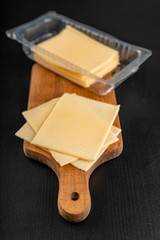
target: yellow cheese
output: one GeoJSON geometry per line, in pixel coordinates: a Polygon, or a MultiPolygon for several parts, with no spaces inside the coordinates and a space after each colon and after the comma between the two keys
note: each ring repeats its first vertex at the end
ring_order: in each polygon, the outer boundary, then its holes
{"type": "Polygon", "coordinates": [[[120,128],[113,126],[112,125],[111,131],[112,129],[112,133],[117,136],[120,134],[121,130],[120,128]]]}
{"type": "Polygon", "coordinates": [[[31,142],[33,144],[45,148],[78,157],[79,158],[90,160],[96,160],[97,157],[108,135],[119,109],[119,106],[104,103],[82,97],[75,94],[66,94],[61,97],[36,135],[31,142]]]}
{"type": "MultiPolygon", "coordinates": [[[[95,161],[90,161],[79,159],[75,157],[65,154],[60,153],[53,151],[49,151],[55,160],[62,166],[63,166],[70,163],[71,164],[76,167],[81,169],[85,171],[89,171],[87,170],[93,165],[95,161]]],[[[106,143],[101,149],[99,155],[98,155],[96,160],[98,160],[98,159],[109,146],[110,145],[118,141],[119,140],[116,135],[113,134],[111,130],[108,136],[106,143]]],[[[117,132],[118,134],[118,131],[117,132]]]]}
{"type": "Polygon", "coordinates": [[[100,151],[98,155],[96,161],[98,159],[109,146],[110,145],[118,141],[119,140],[116,134],[112,134],[114,133],[111,131],[110,131],[107,138],[107,142],[106,140],[100,151]]]}
{"type": "Polygon", "coordinates": [[[63,166],[72,162],[78,159],[79,158],[75,157],[61,153],[49,150],[51,151],[48,152],[50,152],[52,156],[60,165],[61,166],[63,166]]]}
{"type": "Polygon", "coordinates": [[[102,77],[113,70],[119,63],[119,53],[115,50],[87,36],[87,35],[72,27],[67,25],[60,33],[53,37],[43,42],[39,43],[36,47],[32,47],[32,51],[34,52],[34,59],[39,63],[49,69],[69,79],[74,82],[79,84],[85,87],[88,87],[96,81],[91,78],[82,75],[82,74],[74,72],[68,69],[61,63],[56,63],[55,59],[51,56],[57,56],[89,72],[94,74],[99,77],[102,77]],[[46,52],[50,53],[47,56],[46,52]]]}
{"type": "Polygon", "coordinates": [[[16,136],[29,142],[31,142],[31,141],[34,137],[35,136],[35,132],[30,125],[26,122],[15,134],[16,136]]]}
{"type": "MultiPolygon", "coordinates": [[[[26,123],[14,134],[18,137],[29,142],[31,142],[34,137],[36,134],[36,133],[27,121],[26,123]]],[[[73,161],[77,160],[79,158],[73,157],[69,155],[64,154],[49,150],[43,148],[43,150],[49,152],[56,161],[62,166],[63,166],[67,164],[72,162],[73,161]]],[[[39,123],[38,124],[39,126],[39,123]]]]}
{"type": "MultiPolygon", "coordinates": [[[[27,110],[23,112],[22,113],[22,114],[26,120],[34,130],[37,133],[40,128],[44,122],[47,118],[51,111],[54,107],[58,101],[59,99],[60,98],[55,98],[42,104],[34,108],[27,110]]],[[[114,126],[111,127],[111,131],[114,135],[118,136],[121,131],[121,129],[114,126]]],[[[104,143],[107,144],[107,141],[104,143]]]]}
{"type": "Polygon", "coordinates": [[[94,161],[87,161],[82,159],[74,160],[76,161],[69,163],[72,165],[75,167],[76,167],[84,171],[88,171],[92,166],[104,152],[109,146],[110,145],[118,141],[119,139],[117,137],[118,132],[119,132],[117,128],[116,135],[113,134],[111,130],[107,138],[107,144],[106,144],[102,147],[96,160],[94,161]]]}
{"type": "Polygon", "coordinates": [[[37,62],[48,69],[70,80],[75,83],[87,88],[88,87],[94,83],[95,83],[95,80],[91,78],[85,77],[80,74],[78,74],[72,71],[70,71],[62,67],[57,66],[52,63],[52,59],[47,57],[48,56],[39,53],[35,53],[34,56],[35,61],[37,62]]]}
{"type": "MultiPolygon", "coordinates": [[[[29,142],[33,139],[36,134],[36,133],[33,129],[29,124],[27,121],[16,133],[15,135],[20,138],[29,142]]],[[[69,155],[64,154],[53,151],[50,151],[46,149],[42,149],[45,151],[49,152],[54,159],[62,166],[66,165],[67,164],[72,162],[73,161],[77,160],[79,158],[73,157],[69,155]]]]}
{"type": "MultiPolygon", "coordinates": [[[[57,152],[42,148],[45,151],[49,152],[54,159],[62,166],[66,165],[67,164],[71,163],[75,161],[75,163],[80,169],[81,163],[79,167],[79,161],[83,161],[84,160],[74,161],[79,159],[70,155],[64,154],[57,152]]],[[[15,135],[20,138],[25,140],[29,142],[31,142],[34,137],[36,134],[36,133],[27,121],[16,133],[15,135]]],[[[116,136],[116,135],[118,132],[118,127],[117,129],[117,133],[114,135],[111,130],[105,143],[105,146],[103,146],[98,157],[99,158],[102,153],[106,150],[109,145],[119,140],[118,139],[116,136]]],[[[91,160],[91,162],[89,162],[88,166],[91,166],[89,165],[90,163],[92,167],[91,160]]],[[[86,165],[85,163],[83,167],[87,166],[86,165]]],[[[112,127],[111,129],[114,127],[112,125],[112,127]]],[[[30,109],[29,111],[31,111],[30,109]]],[[[82,170],[84,170],[83,168],[82,170]]],[[[33,109],[32,110],[33,112],[33,109]]]]}
{"type": "MultiPolygon", "coordinates": [[[[30,142],[33,138],[33,137],[38,131],[41,126],[48,116],[52,109],[53,109],[59,98],[55,98],[57,99],[54,99],[29,110],[25,111],[22,113],[26,120],[29,124],[26,123],[24,126],[25,130],[24,128],[23,134],[21,134],[21,138],[26,140],[30,142]],[[31,133],[31,137],[29,138],[26,137],[30,134],[28,133],[31,133]],[[35,132],[33,132],[32,128],[33,128],[35,132]]],[[[66,164],[67,164],[79,159],[72,156],[60,153],[54,151],[50,151],[51,154],[58,163],[62,166],[66,164]]],[[[113,142],[117,140],[116,136],[119,134],[120,130],[119,128],[112,126],[110,132],[114,132],[114,140],[113,142]]],[[[101,154],[104,151],[105,147],[112,143],[108,142],[108,138],[107,138],[102,148],[101,154]]],[[[20,129],[23,130],[23,127],[20,129]]]]}
{"type": "Polygon", "coordinates": [[[85,40],[90,37],[87,37],[84,33],[80,35],[78,30],[74,29],[74,31],[70,31],[71,27],[70,26],[66,26],[60,33],[49,39],[37,45],[42,49],[47,51],[50,53],[60,57],[88,71],[93,72],[97,70],[105,65],[112,60],[113,57],[119,53],[117,51],[102,44],[97,41],[92,39],[92,41],[88,40],[85,40]]]}
{"type": "MultiPolygon", "coordinates": [[[[62,76],[84,87],[88,87],[94,83],[95,83],[95,79],[87,77],[79,73],[75,72],[72,71],[56,65],[52,63],[52,59],[49,57],[43,54],[39,53],[35,53],[34,56],[35,61],[52,71],[53,71],[62,76]]],[[[93,74],[97,75],[95,76],[102,77],[113,70],[118,64],[118,58],[117,61],[115,61],[100,69],[93,74]]]]}
{"type": "Polygon", "coordinates": [[[42,124],[46,119],[49,114],[54,106],[55,106],[58,100],[58,98],[54,98],[54,99],[34,108],[23,112],[22,114],[27,121],[32,127],[35,132],[39,132],[38,131],[42,124]]]}
{"type": "MultiPolygon", "coordinates": [[[[35,135],[35,134],[42,125],[51,111],[53,109],[59,98],[57,98],[40,105],[40,106],[34,108],[23,112],[23,115],[25,118],[29,123],[24,124],[24,125],[15,135],[30,142],[33,138],[35,135]],[[34,128],[35,131],[34,132],[32,128],[34,128]]],[[[72,156],[60,153],[53,151],[49,151],[56,161],[62,166],[66,164],[67,164],[79,159],[72,156]]],[[[104,144],[99,154],[98,158],[105,150],[109,145],[117,140],[116,136],[120,133],[121,130],[118,128],[114,126],[112,126],[109,135],[104,144]],[[113,137],[114,135],[114,139],[113,137]]]]}

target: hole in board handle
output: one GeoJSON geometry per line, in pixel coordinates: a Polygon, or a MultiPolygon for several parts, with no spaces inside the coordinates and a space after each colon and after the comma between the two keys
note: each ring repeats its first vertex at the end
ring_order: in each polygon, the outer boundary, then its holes
{"type": "Polygon", "coordinates": [[[80,196],[78,192],[72,192],[70,197],[71,199],[71,200],[75,201],[79,199],[80,196]]]}

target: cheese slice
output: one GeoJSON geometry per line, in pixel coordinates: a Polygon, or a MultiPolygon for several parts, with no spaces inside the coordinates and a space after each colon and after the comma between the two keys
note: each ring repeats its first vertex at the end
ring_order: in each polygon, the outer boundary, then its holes
{"type": "Polygon", "coordinates": [[[101,149],[98,156],[97,157],[96,161],[91,161],[79,159],[75,157],[68,155],[60,153],[53,151],[49,151],[54,159],[62,166],[66,165],[67,164],[72,164],[72,165],[85,171],[89,171],[88,170],[98,159],[104,152],[109,146],[110,145],[118,141],[119,140],[116,135],[113,134],[111,130],[107,138],[107,144],[104,145],[101,149]],[[80,168],[81,164],[81,160],[83,164],[85,161],[85,163],[82,168],[81,166],[80,168]],[[86,164],[87,161],[88,164],[86,164]],[[80,163],[80,166],[79,165],[80,163]]]}
{"type": "MultiPolygon", "coordinates": [[[[36,134],[36,133],[27,121],[16,133],[15,135],[20,138],[25,140],[29,142],[31,142],[34,137],[36,134]]],[[[50,153],[55,160],[62,166],[63,166],[72,162],[76,160],[78,160],[78,158],[73,156],[64,154],[57,152],[45,149],[42,149],[50,153]]],[[[111,130],[107,139],[106,139],[105,143],[102,148],[98,157],[98,159],[105,150],[106,150],[109,145],[119,140],[118,139],[116,136],[118,135],[119,129],[119,128],[112,126],[111,130]],[[112,129],[115,129],[115,134],[113,134],[112,129]]]]}
{"type": "Polygon", "coordinates": [[[56,104],[59,98],[54,98],[52,100],[42,104],[32,109],[22,112],[22,114],[27,121],[31,126],[35,132],[38,132],[39,129],[43,123],[46,119],[49,114],[56,104]]]}
{"type": "Polygon", "coordinates": [[[118,55],[118,51],[115,50],[93,39],[92,40],[86,35],[75,29],[71,31],[69,30],[73,28],[67,25],[60,33],[49,39],[38,44],[38,47],[50,53],[60,57],[70,62],[71,63],[76,65],[88,71],[93,72],[94,72],[105,65],[111,61],[113,57],[118,55]]]}
{"type": "MultiPolygon", "coordinates": [[[[56,104],[58,102],[59,98],[55,98],[42,104],[34,108],[27,110],[23,112],[22,113],[22,114],[26,120],[34,130],[37,133],[40,128],[56,104]]],[[[114,135],[118,136],[121,131],[121,129],[112,125],[111,130],[114,135]]],[[[107,144],[107,141],[104,143],[107,144]]]]}
{"type": "MultiPolygon", "coordinates": [[[[59,98],[55,98],[57,99],[54,99],[29,110],[25,111],[22,113],[28,123],[25,124],[24,127],[21,128],[21,132],[20,129],[16,134],[20,133],[22,133],[20,137],[20,135],[18,135],[17,136],[30,142],[35,134],[42,125],[51,111],[54,107],[59,98]],[[26,137],[30,134],[28,133],[31,133],[31,137],[29,138],[26,137]],[[32,128],[33,128],[35,132],[33,132],[32,128]]],[[[72,162],[77,159],[77,160],[79,159],[72,156],[56,152],[52,151],[50,151],[51,154],[60,165],[62,166],[71,162],[72,162]]],[[[118,128],[114,126],[111,127],[111,131],[116,137],[120,132],[121,130],[118,128]]],[[[111,143],[108,142],[108,138],[107,138],[102,148],[102,150],[111,143]]],[[[117,139],[115,138],[114,140],[116,141],[117,139]]]]}
{"type": "Polygon", "coordinates": [[[117,136],[117,134],[113,134],[113,133],[111,130],[108,135],[107,140],[102,147],[98,155],[96,160],[100,157],[107,148],[112,144],[118,141],[119,140],[117,136]]]}
{"type": "MultiPolygon", "coordinates": [[[[51,57],[41,53],[35,52],[34,57],[35,61],[52,71],[53,71],[62,76],[76,83],[82,85],[80,86],[88,87],[92,84],[95,83],[95,80],[96,79],[87,77],[81,74],[64,68],[64,67],[53,64],[52,59],[51,57]]],[[[113,70],[118,64],[118,58],[116,57],[114,61],[106,66],[103,67],[94,73],[96,76],[101,77],[102,77],[113,70]]]]}
{"type": "Polygon", "coordinates": [[[78,160],[78,158],[76,157],[74,157],[70,155],[68,155],[61,153],[49,150],[51,151],[48,152],[50,152],[52,156],[60,165],[61,166],[63,166],[70,163],[76,161],[74,160],[78,160]]]}
{"type": "Polygon", "coordinates": [[[34,60],[49,69],[76,83],[81,85],[85,87],[88,87],[95,82],[95,79],[87,77],[79,73],[72,71],[65,66],[62,62],[57,62],[53,56],[57,56],[64,60],[89,72],[94,74],[99,77],[102,77],[113,70],[119,63],[119,52],[89,37],[85,34],[78,30],[68,25],[62,30],[62,31],[53,37],[40,43],[36,46],[31,47],[34,54],[34,60]]]}
{"type": "MultiPolygon", "coordinates": [[[[26,123],[14,134],[18,137],[29,142],[30,143],[36,134],[36,133],[27,121],[26,123]]],[[[79,160],[77,159],[79,158],[68,155],[60,153],[46,149],[42,148],[45,151],[49,152],[54,159],[62,166],[63,166],[76,160],[79,160]]]]}
{"type": "Polygon", "coordinates": [[[88,87],[94,83],[95,83],[95,80],[92,78],[86,77],[80,74],[78,74],[72,71],[68,70],[63,67],[58,66],[52,63],[52,58],[46,56],[46,55],[39,53],[36,52],[34,55],[34,58],[36,62],[37,62],[48,69],[70,80],[75,83],[87,88],[88,87]]]}
{"type": "Polygon", "coordinates": [[[31,142],[31,141],[34,137],[36,133],[35,132],[30,125],[26,122],[15,134],[16,136],[20,138],[29,142],[31,142]]]}
{"type": "MultiPolygon", "coordinates": [[[[20,138],[25,140],[29,142],[31,142],[34,137],[36,134],[36,133],[27,121],[16,133],[15,135],[20,138]]],[[[72,157],[74,156],[64,154],[57,152],[46,149],[42,149],[45,151],[49,152],[54,159],[62,166],[66,165],[67,164],[71,163],[78,159],[77,157],[72,157]]],[[[109,135],[105,143],[105,147],[103,146],[98,157],[99,158],[102,153],[106,150],[109,145],[117,141],[118,141],[117,135],[116,134],[118,133],[118,129],[117,132],[115,135],[110,131],[109,135]]],[[[74,164],[79,164],[79,163],[77,160],[76,163],[74,164]]],[[[113,125],[111,129],[112,131],[113,125]]],[[[116,128],[115,126],[114,128],[116,128]]]]}
{"type": "Polygon", "coordinates": [[[111,130],[114,135],[118,136],[122,130],[120,128],[113,126],[112,126],[111,130]]]}
{"type": "Polygon", "coordinates": [[[91,160],[95,160],[107,137],[117,114],[119,109],[119,106],[112,105],[82,97],[75,94],[71,94],[65,93],[59,100],[38,132],[31,142],[33,144],[45,148],[78,157],[84,159],[91,160]]]}
{"type": "MultiPolygon", "coordinates": [[[[84,171],[88,171],[93,165],[96,161],[88,161],[81,159],[77,159],[79,160],[76,160],[70,163],[72,165],[75,167],[76,167],[84,171]]],[[[98,159],[105,151],[110,145],[118,141],[120,139],[118,139],[116,134],[115,136],[111,130],[110,132],[107,139],[107,144],[106,144],[102,147],[96,160],[98,160],[98,159]]],[[[119,131],[117,129],[116,133],[117,135],[119,131]]],[[[115,129],[116,131],[116,126],[115,129]]]]}
{"type": "MultiPolygon", "coordinates": [[[[26,120],[34,130],[37,133],[40,128],[56,104],[58,102],[59,98],[55,98],[42,104],[38,106],[31,109],[27,110],[23,112],[22,113],[22,114],[26,120]]],[[[121,129],[116,127],[112,125],[111,129],[112,133],[118,136],[121,131],[121,129]]],[[[107,140],[106,143],[107,145],[107,140]]]]}

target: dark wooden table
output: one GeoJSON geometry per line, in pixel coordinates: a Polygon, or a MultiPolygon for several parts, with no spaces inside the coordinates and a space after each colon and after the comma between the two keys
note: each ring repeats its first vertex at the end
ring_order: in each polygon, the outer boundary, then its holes
{"type": "Polygon", "coordinates": [[[92,1],[54,1],[16,1],[11,2],[2,0],[1,13],[1,47],[0,51],[1,61],[0,96],[1,100],[0,111],[0,188],[0,239],[5,240],[33,240],[85,239],[134,240],[160,240],[160,234],[160,47],[159,14],[158,1],[140,1],[136,0],[131,2],[124,0],[123,3],[119,1],[113,3],[105,1],[96,2],[92,1]],[[6,38],[4,34],[5,30],[30,20],[51,9],[98,28],[123,40],[148,48],[153,51],[153,56],[142,65],[139,71],[130,78],[116,90],[118,103],[121,104],[120,119],[123,132],[124,149],[120,157],[97,168],[90,178],[90,185],[92,200],[92,209],[88,218],[83,222],[76,224],[72,224],[63,220],[58,213],[56,205],[57,201],[58,183],[56,175],[46,166],[26,158],[22,148],[22,141],[13,135],[24,122],[21,112],[27,108],[30,73],[33,62],[25,57],[19,44],[6,38]]]}

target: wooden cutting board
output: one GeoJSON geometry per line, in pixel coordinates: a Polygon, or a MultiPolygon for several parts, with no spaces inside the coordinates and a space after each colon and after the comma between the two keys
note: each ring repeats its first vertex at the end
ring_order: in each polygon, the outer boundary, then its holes
{"type": "MultiPolygon", "coordinates": [[[[64,219],[74,222],[78,222],[84,220],[88,215],[90,211],[91,207],[91,200],[89,188],[89,178],[91,174],[99,165],[120,155],[123,148],[122,137],[121,132],[118,137],[119,141],[111,145],[87,172],[81,170],[76,168],[69,164],[62,167],[58,164],[50,154],[35,146],[31,144],[24,140],[24,152],[26,156],[30,158],[41,162],[49,166],[56,174],[58,178],[59,182],[58,205],[59,212],[64,219]]],[[[50,100],[53,98],[60,97],[64,92],[73,93],[93,99],[100,101],[109,103],[113,104],[117,104],[116,101],[115,91],[114,90],[105,96],[100,96],[93,93],[84,88],[81,87],[48,70],[37,64],[34,64],[32,69],[30,87],[28,105],[28,110],[50,100]]],[[[119,118],[117,115],[114,125],[120,128],[119,118]]]]}

